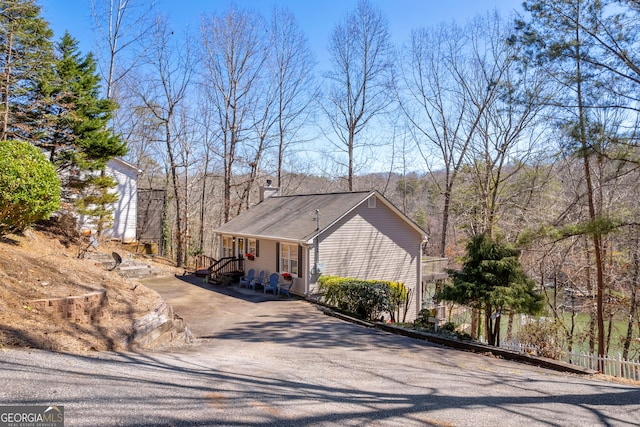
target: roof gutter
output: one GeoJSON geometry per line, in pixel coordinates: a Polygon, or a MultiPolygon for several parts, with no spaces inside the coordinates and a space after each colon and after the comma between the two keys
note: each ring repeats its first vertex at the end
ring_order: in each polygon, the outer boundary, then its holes
{"type": "Polygon", "coordinates": [[[310,241],[292,238],[279,237],[263,235],[244,234],[240,233],[236,233],[221,231],[214,231],[215,234],[220,235],[224,235],[238,237],[243,238],[262,239],[276,241],[280,242],[295,243],[303,245],[308,245],[313,243],[313,240],[310,241]]]}

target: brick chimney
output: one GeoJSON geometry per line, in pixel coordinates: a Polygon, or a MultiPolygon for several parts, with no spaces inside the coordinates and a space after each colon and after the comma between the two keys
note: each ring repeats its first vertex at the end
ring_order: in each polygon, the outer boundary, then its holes
{"type": "Polygon", "coordinates": [[[266,181],[266,185],[260,188],[260,202],[261,202],[270,197],[274,196],[278,196],[280,195],[280,191],[278,187],[273,187],[272,184],[272,180],[268,179],[266,181]]]}

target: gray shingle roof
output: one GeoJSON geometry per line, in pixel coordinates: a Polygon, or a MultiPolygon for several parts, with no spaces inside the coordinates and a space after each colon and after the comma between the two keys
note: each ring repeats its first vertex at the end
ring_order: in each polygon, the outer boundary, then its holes
{"type": "Polygon", "coordinates": [[[289,240],[306,241],[312,238],[317,234],[316,217],[316,210],[319,210],[321,231],[339,219],[376,193],[371,191],[364,192],[352,192],[269,197],[215,230],[219,233],[289,240]]]}

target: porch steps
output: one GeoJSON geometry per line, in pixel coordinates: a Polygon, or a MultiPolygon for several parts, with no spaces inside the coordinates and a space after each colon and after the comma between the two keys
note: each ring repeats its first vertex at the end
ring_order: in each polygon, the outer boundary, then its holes
{"type": "Polygon", "coordinates": [[[93,261],[100,265],[104,269],[108,270],[112,269],[120,275],[127,278],[133,278],[135,279],[153,277],[162,275],[162,270],[158,268],[153,267],[148,263],[138,261],[131,255],[123,257],[121,264],[114,268],[116,263],[113,256],[109,254],[98,252],[92,252],[86,254],[85,258],[93,261]]]}
{"type": "MultiPolygon", "coordinates": [[[[216,277],[212,279],[210,277],[209,282],[210,284],[227,286],[230,285],[234,285],[238,283],[240,278],[244,275],[243,272],[233,272],[221,273],[216,277]]],[[[207,272],[208,274],[208,269],[207,272]]]]}
{"type": "Polygon", "coordinates": [[[197,277],[207,277],[209,274],[209,270],[207,269],[199,269],[194,272],[194,275],[197,277]]]}

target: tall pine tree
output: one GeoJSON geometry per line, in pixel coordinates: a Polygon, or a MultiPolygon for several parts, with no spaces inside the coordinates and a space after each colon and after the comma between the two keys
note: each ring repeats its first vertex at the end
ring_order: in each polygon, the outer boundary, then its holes
{"type": "Polygon", "coordinates": [[[127,146],[107,127],[117,106],[111,100],[100,98],[99,77],[96,72],[96,63],[91,54],[84,56],[78,50],[77,42],[66,32],[56,47],[56,61],[47,74],[40,82],[39,89],[42,96],[41,113],[46,131],[39,140],[39,144],[50,152],[50,160],[57,165],[59,170],[75,172],[82,171],[86,173],[78,175],[81,179],[72,182],[81,195],[76,202],[79,213],[93,217],[99,234],[111,225],[112,213],[109,205],[117,201],[117,196],[109,190],[117,185],[113,178],[105,174],[104,168],[111,158],[126,154],[127,146]]]}
{"type": "Polygon", "coordinates": [[[52,33],[46,21],[40,17],[40,8],[34,0],[0,0],[0,140],[15,139],[28,139],[34,142],[32,137],[37,126],[33,106],[38,104],[36,86],[53,60],[51,39],[52,33]]]}
{"type": "MultiPolygon", "coordinates": [[[[584,220],[584,236],[590,237],[597,284],[596,309],[598,354],[601,358],[606,354],[604,316],[604,300],[607,289],[605,266],[606,255],[603,240],[610,229],[610,220],[606,218],[605,203],[598,181],[598,163],[602,158],[603,141],[613,142],[618,138],[614,135],[607,135],[603,138],[601,119],[603,113],[613,108],[620,108],[626,102],[623,97],[611,97],[616,91],[629,93],[633,99],[633,91],[627,85],[635,73],[625,74],[635,68],[634,40],[636,36],[619,25],[624,16],[616,14],[621,9],[613,1],[577,0],[527,0],[522,4],[530,16],[529,22],[517,21],[518,34],[527,54],[522,60],[528,63],[535,61],[550,74],[558,86],[548,104],[558,107],[552,112],[558,121],[558,126],[565,131],[569,143],[562,147],[563,151],[580,159],[583,167],[586,214],[584,220]],[[624,52],[628,50],[624,46],[631,47],[628,56],[624,52]]],[[[631,104],[632,109],[637,111],[637,98],[631,104]]],[[[621,7],[627,2],[619,2],[621,7]]],[[[600,370],[604,368],[600,360],[600,370]]]]}
{"type": "Polygon", "coordinates": [[[91,53],[83,57],[79,51],[77,42],[67,32],[56,46],[56,60],[46,76],[40,81],[39,90],[43,97],[41,114],[47,124],[47,131],[38,142],[50,151],[50,159],[61,169],[76,167],[82,170],[101,170],[111,158],[126,154],[126,145],[107,127],[117,106],[107,99],[100,98],[100,79],[96,72],[96,63],[91,53]]]}

